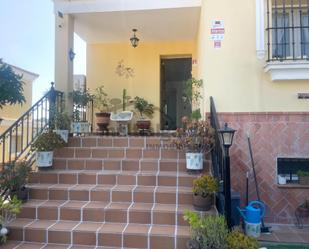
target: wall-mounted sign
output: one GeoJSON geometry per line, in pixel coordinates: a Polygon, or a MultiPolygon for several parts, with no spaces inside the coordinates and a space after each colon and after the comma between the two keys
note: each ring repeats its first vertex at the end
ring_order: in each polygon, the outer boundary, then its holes
{"type": "Polygon", "coordinates": [[[214,48],[216,49],[220,49],[221,47],[221,41],[214,41],[214,48]]]}
{"type": "Polygon", "coordinates": [[[224,38],[225,33],[224,22],[223,20],[214,20],[216,21],[212,21],[211,30],[211,40],[218,41],[222,41],[224,38]]]}

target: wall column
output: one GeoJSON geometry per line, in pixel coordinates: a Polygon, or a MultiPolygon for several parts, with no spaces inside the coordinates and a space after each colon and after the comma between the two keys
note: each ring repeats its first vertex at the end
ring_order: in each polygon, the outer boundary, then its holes
{"type": "Polygon", "coordinates": [[[71,98],[68,98],[68,93],[73,91],[73,61],[71,61],[69,57],[69,52],[71,48],[73,51],[74,41],[74,20],[72,16],[67,14],[62,14],[58,12],[56,15],[55,22],[56,27],[55,28],[55,87],[56,89],[65,93],[65,98],[66,110],[70,116],[73,110],[73,104],[71,98]]]}

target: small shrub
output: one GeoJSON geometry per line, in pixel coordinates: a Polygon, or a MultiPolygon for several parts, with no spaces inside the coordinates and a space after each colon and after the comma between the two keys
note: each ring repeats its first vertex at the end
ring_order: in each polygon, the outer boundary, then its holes
{"type": "Polygon", "coordinates": [[[303,176],[304,177],[309,176],[309,172],[299,170],[297,173],[298,176],[303,176]]]}
{"type": "Polygon", "coordinates": [[[64,147],[65,143],[65,142],[61,137],[61,136],[55,133],[51,132],[45,132],[47,133],[43,133],[37,137],[37,138],[33,143],[31,149],[34,150],[42,152],[47,151],[52,151],[57,148],[61,148],[64,147]]]}
{"type": "Polygon", "coordinates": [[[226,248],[224,249],[258,249],[259,247],[258,242],[255,238],[247,236],[237,229],[235,229],[227,235],[226,240],[226,248]]]}
{"type": "Polygon", "coordinates": [[[218,185],[218,181],[213,177],[209,175],[203,175],[194,180],[193,185],[193,193],[196,194],[201,195],[204,197],[205,197],[210,194],[212,194],[218,191],[219,186],[218,185]]]}
{"type": "Polygon", "coordinates": [[[225,220],[224,216],[214,216],[210,215],[201,217],[196,213],[191,211],[185,211],[184,219],[190,224],[192,238],[200,243],[201,249],[225,249],[225,242],[228,232],[227,226],[225,220]]]}

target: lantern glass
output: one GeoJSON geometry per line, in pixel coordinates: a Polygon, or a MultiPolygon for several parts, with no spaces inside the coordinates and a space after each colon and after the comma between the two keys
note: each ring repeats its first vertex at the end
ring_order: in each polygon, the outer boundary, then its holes
{"type": "Polygon", "coordinates": [[[235,131],[235,130],[230,128],[230,126],[229,128],[226,122],[224,128],[219,130],[219,134],[220,133],[222,138],[223,144],[225,147],[229,147],[231,146],[233,142],[233,138],[235,131]]]}

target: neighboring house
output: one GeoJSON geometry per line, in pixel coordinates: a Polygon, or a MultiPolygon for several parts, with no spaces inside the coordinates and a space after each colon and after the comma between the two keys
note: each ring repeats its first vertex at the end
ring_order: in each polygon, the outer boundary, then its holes
{"type": "MultiPolygon", "coordinates": [[[[16,66],[12,65],[10,65],[15,73],[19,75],[22,75],[22,81],[24,82],[23,89],[24,89],[23,93],[25,97],[26,101],[23,105],[15,104],[17,105],[8,105],[0,109],[0,117],[2,120],[0,124],[0,135],[4,132],[20,117],[32,106],[32,91],[33,83],[39,76],[39,75],[28,71],[16,66]]],[[[14,137],[10,140],[12,141],[11,148],[11,153],[15,153],[17,147],[17,151],[20,150],[20,144],[18,144],[16,146],[15,141],[19,141],[19,143],[20,143],[21,139],[14,139],[14,137]]],[[[16,136],[15,132],[12,136],[16,136]]],[[[2,140],[0,144],[2,147],[2,140]]],[[[20,135],[17,136],[20,137],[20,135]]]]}
{"type": "MultiPolygon", "coordinates": [[[[250,164],[246,136],[248,132],[252,139],[262,198],[268,206],[266,221],[281,223],[292,223],[295,209],[309,193],[309,189],[277,185],[277,171],[290,172],[291,158],[309,158],[309,100],[307,99],[309,91],[309,34],[308,1],[298,1],[282,0],[278,1],[262,0],[251,1],[245,0],[234,1],[228,0],[175,0],[171,1],[161,0],[152,1],[88,0],[73,1],[61,0],[54,0],[56,19],[56,39],[55,76],[57,89],[68,92],[73,88],[73,61],[68,58],[73,47],[73,37],[74,31],[87,42],[87,86],[92,90],[103,83],[111,98],[121,97],[122,89],[127,88],[128,95],[144,97],[163,111],[156,113],[153,119],[153,127],[155,131],[164,130],[168,124],[170,129],[175,129],[174,125],[185,112],[185,108],[181,103],[181,91],[184,81],[191,76],[204,80],[204,103],[200,106],[203,112],[208,113],[209,97],[213,95],[221,122],[228,122],[237,132],[231,154],[233,187],[244,196],[246,172],[250,170],[250,164]],[[132,77],[120,77],[115,71],[119,61],[123,62],[124,67],[134,69],[132,77]],[[129,41],[134,28],[138,29],[136,35],[140,39],[137,47],[133,48],[129,41]]],[[[296,160],[298,166],[308,166],[309,162],[296,160]]],[[[256,198],[252,187],[250,193],[250,198],[256,198]]]]}

